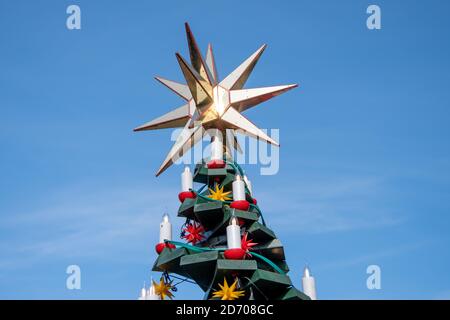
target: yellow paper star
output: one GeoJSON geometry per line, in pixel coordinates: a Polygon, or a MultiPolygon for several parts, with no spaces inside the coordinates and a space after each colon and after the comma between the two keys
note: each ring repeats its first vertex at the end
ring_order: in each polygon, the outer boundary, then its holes
{"type": "Polygon", "coordinates": [[[154,284],[156,294],[160,295],[161,299],[164,300],[166,296],[167,297],[171,299],[172,299],[173,295],[171,291],[170,291],[172,287],[171,282],[167,283],[165,283],[163,278],[161,276],[160,283],[158,284],[153,281],[153,286],[154,284]]]}
{"type": "Polygon", "coordinates": [[[216,298],[221,298],[221,300],[233,300],[237,299],[242,296],[243,296],[245,291],[235,291],[237,283],[237,278],[234,282],[229,288],[228,284],[225,277],[224,280],[224,284],[218,284],[221,289],[222,290],[215,290],[213,293],[213,297],[216,298]]]}
{"type": "Polygon", "coordinates": [[[231,192],[232,191],[224,192],[224,187],[223,185],[220,189],[216,183],[215,187],[215,190],[208,188],[210,194],[207,196],[211,199],[222,201],[227,201],[232,199],[229,197],[228,196],[231,192]]]}

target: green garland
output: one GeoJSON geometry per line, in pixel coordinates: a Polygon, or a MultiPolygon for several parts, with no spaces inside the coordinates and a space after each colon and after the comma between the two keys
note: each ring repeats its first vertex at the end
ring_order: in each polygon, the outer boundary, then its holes
{"type": "Polygon", "coordinates": [[[244,176],[245,174],[243,170],[236,162],[232,162],[225,160],[225,163],[231,166],[234,170],[239,172],[241,176],[244,176]]]}

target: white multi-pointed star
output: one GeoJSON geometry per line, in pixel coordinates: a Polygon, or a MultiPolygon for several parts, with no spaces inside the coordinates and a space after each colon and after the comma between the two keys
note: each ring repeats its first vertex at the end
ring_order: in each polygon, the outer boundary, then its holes
{"type": "Polygon", "coordinates": [[[155,78],[185,100],[186,104],[133,130],[137,131],[151,130],[167,128],[184,127],[156,174],[157,177],[200,140],[208,129],[216,129],[222,131],[222,137],[233,140],[232,144],[237,150],[241,149],[237,143],[236,135],[233,130],[237,130],[249,136],[263,140],[278,147],[278,143],[271,138],[240,113],[260,103],[270,99],[298,86],[296,84],[246,89],[242,88],[267,45],[261,47],[224,79],[219,82],[211,44],[208,47],[205,61],[203,58],[188,24],[185,25],[190,54],[191,66],[179,53],[175,53],[187,84],[183,84],[157,77],[155,78]],[[231,136],[226,134],[227,129],[231,129],[231,136]]]}

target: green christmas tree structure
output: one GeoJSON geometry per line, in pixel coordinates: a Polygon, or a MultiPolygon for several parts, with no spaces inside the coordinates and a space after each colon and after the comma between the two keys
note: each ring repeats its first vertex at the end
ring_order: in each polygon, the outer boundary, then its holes
{"type": "Polygon", "coordinates": [[[245,117],[242,113],[259,104],[294,88],[297,84],[252,88],[243,87],[266,47],[264,44],[223,79],[219,79],[212,48],[209,44],[204,60],[188,24],[185,24],[189,49],[190,63],[177,52],[176,57],[186,82],[182,83],[157,77],[156,79],[184,100],[184,105],[136,128],[137,131],[184,127],[156,174],[157,177],[168,168],[206,135],[211,136],[211,157],[196,166],[193,175],[188,167],[182,174],[182,192],[178,195],[181,203],[177,216],[187,219],[180,235],[182,241],[173,241],[170,222],[166,216],[161,224],[160,241],[155,248],[159,255],[152,269],[163,273],[159,283],[154,282],[148,295],[143,291],[142,297],[171,297],[177,285],[172,280],[180,277],[195,282],[205,293],[205,299],[235,300],[240,299],[308,299],[310,298],[295,288],[289,277],[283,246],[275,234],[267,225],[252,193],[251,185],[240,166],[232,160],[234,150],[241,150],[237,140],[238,132],[279,147],[279,144],[245,117]],[[193,182],[202,185],[199,190],[193,190],[193,182]]]}
{"type": "Polygon", "coordinates": [[[310,298],[295,288],[287,274],[289,270],[285,258],[283,246],[272,230],[267,226],[256,200],[252,196],[250,184],[241,167],[237,163],[227,161],[224,168],[208,169],[206,163],[198,164],[194,170],[193,181],[203,185],[198,191],[191,190],[191,195],[183,191],[180,195],[181,204],[178,211],[178,216],[187,219],[180,236],[187,242],[168,241],[160,253],[153,267],[153,271],[163,272],[168,284],[173,274],[193,280],[205,292],[204,299],[226,299],[233,300],[233,291],[238,292],[238,299],[273,300],[308,299],[310,298]],[[229,250],[227,242],[227,229],[234,219],[240,230],[241,250],[229,250]],[[245,184],[245,201],[232,201],[234,181],[245,184]],[[233,203],[241,204],[241,209],[233,208],[233,203]],[[231,284],[235,286],[230,293],[231,284]],[[244,207],[248,202],[248,210],[244,207]],[[225,282],[227,286],[223,291],[225,282]]]}

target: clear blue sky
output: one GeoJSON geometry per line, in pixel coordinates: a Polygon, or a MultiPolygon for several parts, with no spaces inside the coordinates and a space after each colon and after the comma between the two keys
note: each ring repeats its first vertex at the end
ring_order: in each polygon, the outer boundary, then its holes
{"type": "MultiPolygon", "coordinates": [[[[188,57],[183,22],[189,21],[202,49],[212,41],[222,78],[263,43],[269,44],[246,87],[300,82],[300,87],[245,113],[262,128],[280,128],[280,172],[274,176],[259,176],[259,166],[244,166],[253,181],[255,194],[269,224],[284,244],[294,284],[299,287],[303,266],[309,264],[316,279],[319,299],[450,298],[450,182],[449,113],[450,103],[450,68],[449,3],[445,1],[228,1],[0,1],[0,298],[57,299],[98,298],[135,299],[155,259],[154,246],[158,238],[158,224],[165,208],[178,228],[183,220],[175,217],[181,167],[173,167],[158,178],[153,177],[170,146],[170,131],[132,133],[132,128],[181,104],[181,100],[152,79],[154,75],[183,80],[174,55],[177,50],[188,57]],[[370,31],[366,28],[366,7],[373,2],[382,7],[382,30],[370,31]],[[82,271],[82,291],[68,291],[65,287],[67,265],[78,264],[82,271]],[[66,7],[78,3],[82,12],[82,30],[69,31],[66,27],[66,7]],[[382,290],[366,289],[366,266],[377,263],[382,269],[382,290]]],[[[202,298],[202,293],[194,285],[180,285],[177,298],[202,298]]]]}

